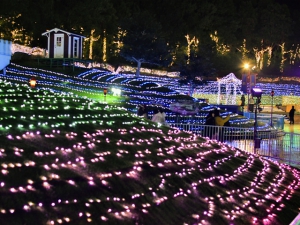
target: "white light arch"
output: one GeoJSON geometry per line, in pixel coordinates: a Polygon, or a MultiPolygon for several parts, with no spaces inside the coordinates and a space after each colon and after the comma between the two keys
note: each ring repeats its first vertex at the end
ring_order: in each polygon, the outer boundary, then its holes
{"type": "Polygon", "coordinates": [[[221,79],[219,79],[217,80],[218,84],[218,95],[217,104],[220,104],[221,89],[221,85],[225,85],[226,91],[225,104],[228,105],[236,105],[236,95],[237,89],[240,90],[242,82],[241,80],[237,79],[235,75],[232,73],[229,74],[221,79]]]}

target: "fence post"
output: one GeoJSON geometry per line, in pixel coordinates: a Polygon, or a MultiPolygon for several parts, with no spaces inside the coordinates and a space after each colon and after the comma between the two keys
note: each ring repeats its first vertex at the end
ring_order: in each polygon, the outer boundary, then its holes
{"type": "Polygon", "coordinates": [[[289,134],[289,165],[291,165],[291,160],[292,148],[293,140],[294,136],[289,134]]]}
{"type": "Polygon", "coordinates": [[[271,145],[273,141],[271,143],[271,132],[268,139],[267,138],[268,150],[268,155],[270,158],[271,154],[271,145]]]}

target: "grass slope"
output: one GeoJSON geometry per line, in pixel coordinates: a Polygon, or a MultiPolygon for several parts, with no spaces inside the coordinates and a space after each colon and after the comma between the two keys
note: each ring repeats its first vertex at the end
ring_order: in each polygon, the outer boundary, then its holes
{"type": "Polygon", "coordinates": [[[159,127],[151,122],[137,117],[120,108],[69,95],[64,95],[8,84],[1,81],[0,86],[0,163],[1,167],[0,184],[0,224],[162,224],[289,224],[297,214],[300,206],[299,170],[266,160],[262,158],[198,136],[165,127],[159,127]]]}

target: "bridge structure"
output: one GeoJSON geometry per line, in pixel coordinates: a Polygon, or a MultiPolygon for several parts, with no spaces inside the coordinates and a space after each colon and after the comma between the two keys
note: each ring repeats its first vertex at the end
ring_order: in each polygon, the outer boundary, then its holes
{"type": "Polygon", "coordinates": [[[11,41],[7,41],[7,40],[0,39],[0,72],[2,69],[4,74],[5,73],[5,69],[7,65],[9,65],[11,58],[12,52],[11,48],[12,44],[11,41]]]}

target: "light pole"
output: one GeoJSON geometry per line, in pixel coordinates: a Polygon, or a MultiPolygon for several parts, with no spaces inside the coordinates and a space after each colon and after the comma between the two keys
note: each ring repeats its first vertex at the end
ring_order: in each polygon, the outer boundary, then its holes
{"type": "Polygon", "coordinates": [[[272,128],[273,126],[273,103],[274,91],[272,88],[271,95],[271,99],[272,97],[271,104],[271,124],[270,124],[272,128]]]}
{"type": "Polygon", "coordinates": [[[250,74],[251,74],[250,70],[250,66],[247,62],[245,65],[244,63],[244,68],[247,72],[246,71],[247,75],[246,73],[246,79],[247,95],[247,99],[248,97],[247,102],[248,100],[247,105],[247,110],[249,113],[249,102],[250,86],[250,74]]]}
{"type": "Polygon", "coordinates": [[[254,154],[256,154],[256,149],[259,148],[260,148],[260,141],[261,141],[258,137],[257,125],[258,121],[257,120],[257,116],[258,104],[261,98],[262,94],[262,90],[258,88],[252,88],[251,90],[253,98],[254,97],[256,97],[255,106],[255,114],[254,131],[253,135],[254,147],[254,154]]]}
{"type": "MultiPolygon", "coordinates": [[[[249,94],[251,94],[252,88],[255,87],[256,83],[256,74],[254,74],[252,73],[255,67],[256,66],[251,66],[250,64],[246,63],[244,64],[244,68],[246,72],[247,73],[243,74],[242,81],[242,90],[245,92],[247,92],[248,98],[248,113],[249,111],[253,112],[254,110],[254,104],[251,100],[251,105],[250,103],[249,94]]],[[[252,101],[252,98],[251,99],[252,101]]]]}

